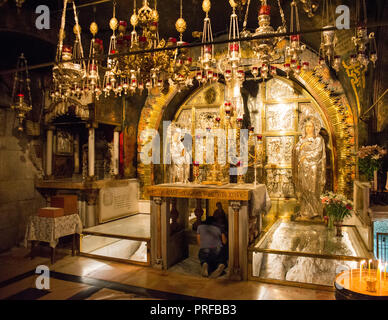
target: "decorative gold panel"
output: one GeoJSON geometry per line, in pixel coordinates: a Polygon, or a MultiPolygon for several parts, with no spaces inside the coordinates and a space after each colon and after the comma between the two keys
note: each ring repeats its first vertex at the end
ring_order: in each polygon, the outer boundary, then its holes
{"type": "Polygon", "coordinates": [[[266,131],[296,131],[295,120],[296,117],[295,112],[295,103],[285,103],[283,104],[272,104],[266,106],[266,131]]]}
{"type": "Polygon", "coordinates": [[[282,136],[280,137],[266,137],[266,144],[267,164],[286,165],[291,165],[292,159],[292,149],[294,145],[295,140],[294,136],[282,136]]]}
{"type": "Polygon", "coordinates": [[[191,131],[192,115],[192,110],[190,109],[185,109],[183,110],[182,110],[177,119],[175,122],[179,125],[180,128],[185,129],[191,131]]]}
{"type": "Polygon", "coordinates": [[[266,180],[266,184],[268,192],[270,197],[279,198],[285,198],[294,197],[295,195],[294,189],[292,181],[292,169],[279,169],[277,168],[275,169],[270,168],[265,170],[267,175],[266,180]]]}
{"type": "Polygon", "coordinates": [[[285,82],[276,78],[275,78],[268,81],[266,87],[267,87],[266,92],[266,100],[270,100],[287,99],[297,98],[301,97],[299,93],[291,86],[285,82]]]}

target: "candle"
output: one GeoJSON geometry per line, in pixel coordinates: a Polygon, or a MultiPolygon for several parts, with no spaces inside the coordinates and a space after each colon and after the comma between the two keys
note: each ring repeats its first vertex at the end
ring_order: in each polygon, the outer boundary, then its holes
{"type": "Polygon", "coordinates": [[[360,288],[361,290],[362,276],[363,265],[365,262],[365,260],[362,260],[360,264],[360,288]]]}
{"type": "Polygon", "coordinates": [[[370,267],[372,260],[371,258],[368,262],[368,275],[370,278],[371,272],[370,274],[371,270],[370,267]]]}

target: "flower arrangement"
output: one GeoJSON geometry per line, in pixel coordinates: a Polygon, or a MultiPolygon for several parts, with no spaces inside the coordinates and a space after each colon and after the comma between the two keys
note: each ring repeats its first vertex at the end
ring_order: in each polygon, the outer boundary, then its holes
{"type": "Polygon", "coordinates": [[[360,172],[366,175],[369,181],[373,180],[374,175],[374,171],[377,171],[382,167],[383,157],[387,154],[387,150],[377,145],[372,145],[368,146],[362,146],[359,150],[357,154],[359,163],[359,168],[360,172]]]}
{"type": "Polygon", "coordinates": [[[320,198],[324,207],[325,205],[326,212],[330,219],[334,220],[336,222],[342,222],[346,217],[351,216],[353,208],[353,202],[347,199],[344,195],[340,194],[336,194],[332,192],[324,193],[320,198]]]}

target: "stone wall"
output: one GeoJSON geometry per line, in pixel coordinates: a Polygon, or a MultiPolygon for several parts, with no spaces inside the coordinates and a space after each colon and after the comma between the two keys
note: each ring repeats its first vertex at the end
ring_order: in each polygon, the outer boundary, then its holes
{"type": "Polygon", "coordinates": [[[41,149],[42,142],[38,139],[29,138],[25,133],[19,134],[16,129],[15,112],[1,105],[0,108],[0,252],[4,251],[18,244],[24,237],[25,229],[28,216],[36,213],[39,207],[45,206],[45,201],[39,193],[34,187],[34,179],[41,174],[41,149]]]}

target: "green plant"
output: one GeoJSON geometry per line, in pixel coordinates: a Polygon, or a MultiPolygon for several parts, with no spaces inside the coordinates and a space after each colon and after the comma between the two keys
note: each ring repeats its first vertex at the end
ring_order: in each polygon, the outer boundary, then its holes
{"type": "Polygon", "coordinates": [[[359,150],[357,154],[358,157],[359,171],[365,175],[369,181],[373,179],[374,171],[380,170],[382,163],[383,158],[387,152],[385,149],[376,145],[371,146],[362,146],[359,150]]]}

